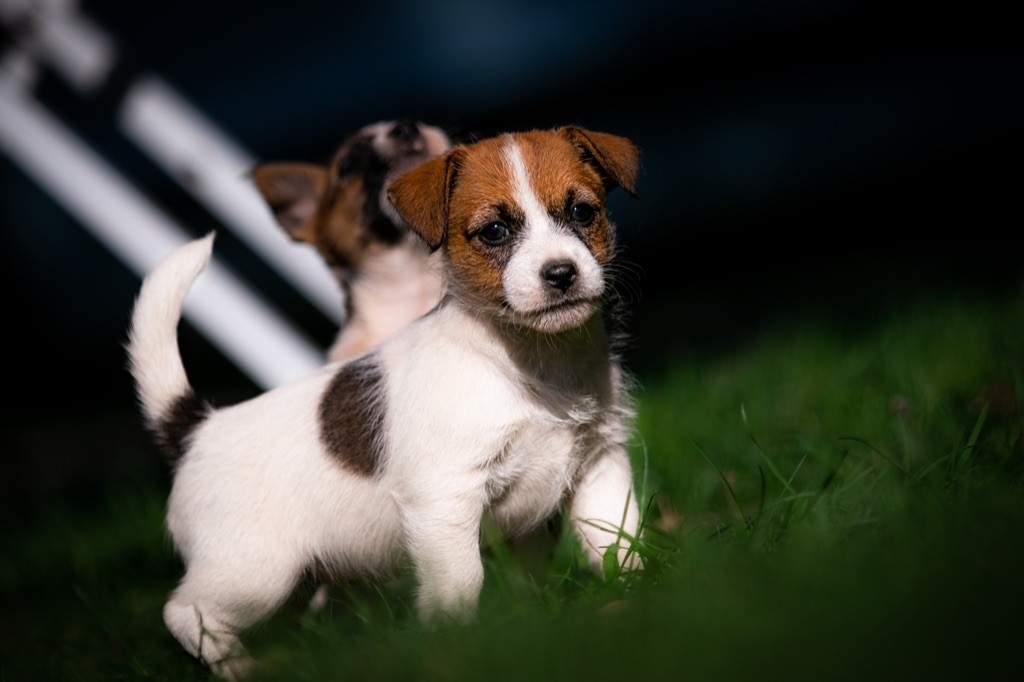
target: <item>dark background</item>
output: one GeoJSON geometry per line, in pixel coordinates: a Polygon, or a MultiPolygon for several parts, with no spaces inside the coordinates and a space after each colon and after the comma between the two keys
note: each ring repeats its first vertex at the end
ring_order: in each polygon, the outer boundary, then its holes
{"type": "MultiPolygon", "coordinates": [[[[409,116],[444,127],[459,139],[571,123],[630,137],[644,153],[639,203],[618,192],[610,202],[627,258],[633,265],[630,365],[643,381],[655,379],[673,356],[691,354],[712,358],[793,320],[814,320],[851,336],[922,296],[1020,294],[1024,272],[1020,234],[1021,80],[1018,26],[980,3],[920,4],[817,1],[581,2],[229,2],[83,1],[82,10],[113,36],[120,48],[117,72],[103,93],[84,99],[51,74],[37,88],[39,98],[178,221],[200,235],[219,223],[117,131],[115,113],[125,86],[149,71],[165,79],[228,134],[262,160],[326,160],[340,140],[367,122],[409,116]]],[[[0,502],[10,513],[29,513],[55,497],[87,499],[113,484],[164,477],[165,471],[138,418],[122,350],[128,314],[140,281],[5,157],[0,156],[0,209],[5,363],[0,502]]],[[[326,347],[335,332],[328,321],[223,229],[219,254],[326,347]]],[[[222,404],[251,396],[257,387],[183,322],[182,351],[196,387],[222,404]]]]}

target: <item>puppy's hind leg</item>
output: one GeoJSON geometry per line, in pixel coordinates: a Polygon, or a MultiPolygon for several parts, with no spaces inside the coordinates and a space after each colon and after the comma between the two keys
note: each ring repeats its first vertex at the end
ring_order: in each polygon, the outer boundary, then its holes
{"type": "Polygon", "coordinates": [[[229,680],[240,680],[253,668],[254,662],[238,638],[238,634],[250,626],[264,619],[284,602],[296,581],[290,576],[273,581],[262,575],[258,585],[246,585],[244,579],[211,581],[197,571],[189,570],[181,584],[165,605],[163,613],[165,624],[185,650],[208,665],[215,674],[229,680]]]}

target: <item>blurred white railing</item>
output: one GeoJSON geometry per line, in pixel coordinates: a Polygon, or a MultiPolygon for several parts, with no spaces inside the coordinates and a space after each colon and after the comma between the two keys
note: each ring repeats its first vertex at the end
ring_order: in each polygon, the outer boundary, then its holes
{"type": "MultiPolygon", "coordinates": [[[[42,68],[50,69],[85,96],[102,88],[118,57],[115,43],[101,28],[78,11],[77,0],[0,0],[0,21],[8,25],[15,42],[0,61],[0,149],[141,278],[165,256],[194,235],[167,216],[34,97],[32,91],[42,68]]],[[[121,102],[116,123],[121,131],[330,319],[341,324],[344,306],[341,292],[323,262],[309,249],[293,243],[278,226],[247,175],[256,161],[159,77],[151,74],[129,85],[121,102]]],[[[255,382],[267,389],[305,374],[323,362],[324,352],[215,259],[186,302],[185,317],[255,382]]]]}

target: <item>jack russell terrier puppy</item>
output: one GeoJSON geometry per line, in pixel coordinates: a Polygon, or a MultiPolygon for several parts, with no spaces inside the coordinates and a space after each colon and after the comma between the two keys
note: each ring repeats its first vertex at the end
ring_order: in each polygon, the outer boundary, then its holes
{"type": "Polygon", "coordinates": [[[252,177],[278,223],[292,239],[313,245],[341,286],[346,308],[345,323],[327,353],[328,361],[344,360],[363,353],[406,324],[432,309],[441,298],[440,257],[431,253],[400,219],[385,196],[388,183],[400,174],[449,150],[452,142],[442,129],[411,120],[380,121],[363,127],[344,141],[328,166],[295,162],[274,162],[258,165],[252,177]]]}
{"type": "Polygon", "coordinates": [[[145,279],[133,310],[126,351],[145,420],[175,464],[165,523],[187,570],[164,608],[165,623],[184,648],[227,678],[241,675],[252,665],[237,636],[275,611],[312,567],[342,576],[381,574],[409,556],[417,579],[417,611],[424,621],[473,618],[484,577],[480,533],[485,514],[510,535],[536,527],[564,509],[595,572],[607,558],[630,570],[642,567],[635,544],[640,523],[627,447],[632,418],[628,379],[612,346],[602,308],[608,298],[616,235],[605,206],[607,193],[617,186],[634,196],[639,150],[626,138],[573,127],[504,134],[455,148],[414,168],[391,183],[387,194],[398,214],[443,261],[447,292],[437,307],[356,359],[326,365],[307,377],[233,406],[214,409],[194,395],[179,355],[176,330],[186,293],[211,256],[213,233],[176,250],[145,279]]]}

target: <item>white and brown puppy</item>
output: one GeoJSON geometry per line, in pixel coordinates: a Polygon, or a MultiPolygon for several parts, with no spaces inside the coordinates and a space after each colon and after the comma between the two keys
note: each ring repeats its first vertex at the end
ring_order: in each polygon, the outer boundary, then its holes
{"type": "Polygon", "coordinates": [[[332,271],[342,289],[346,310],[345,322],[327,353],[328,361],[348,359],[371,348],[398,329],[433,308],[441,298],[441,276],[439,262],[399,218],[385,196],[388,182],[419,164],[448,151],[452,142],[442,129],[409,119],[372,123],[345,139],[328,166],[296,162],[272,162],[259,165],[252,171],[255,183],[279,224],[294,240],[312,245],[332,271]]]}
{"type": "Polygon", "coordinates": [[[378,574],[409,555],[418,581],[417,607],[423,619],[472,617],[483,581],[479,528],[486,514],[510,535],[539,525],[564,506],[593,568],[600,573],[606,555],[631,569],[640,565],[633,544],[640,523],[627,447],[631,417],[627,381],[611,346],[601,311],[614,251],[614,228],[605,210],[606,193],[616,185],[634,194],[639,152],[631,142],[618,136],[569,127],[507,134],[459,147],[406,173],[391,184],[390,197],[401,216],[443,260],[448,290],[438,307],[353,361],[326,365],[313,375],[236,405],[214,410],[193,395],[177,349],[176,328],[185,294],[210,258],[213,234],[180,248],[146,278],[133,311],[128,347],[130,364],[147,422],[176,461],[166,523],[187,570],[164,608],[165,623],[186,649],[229,677],[248,667],[237,634],[277,609],[312,565],[342,575],[378,574]]]}

